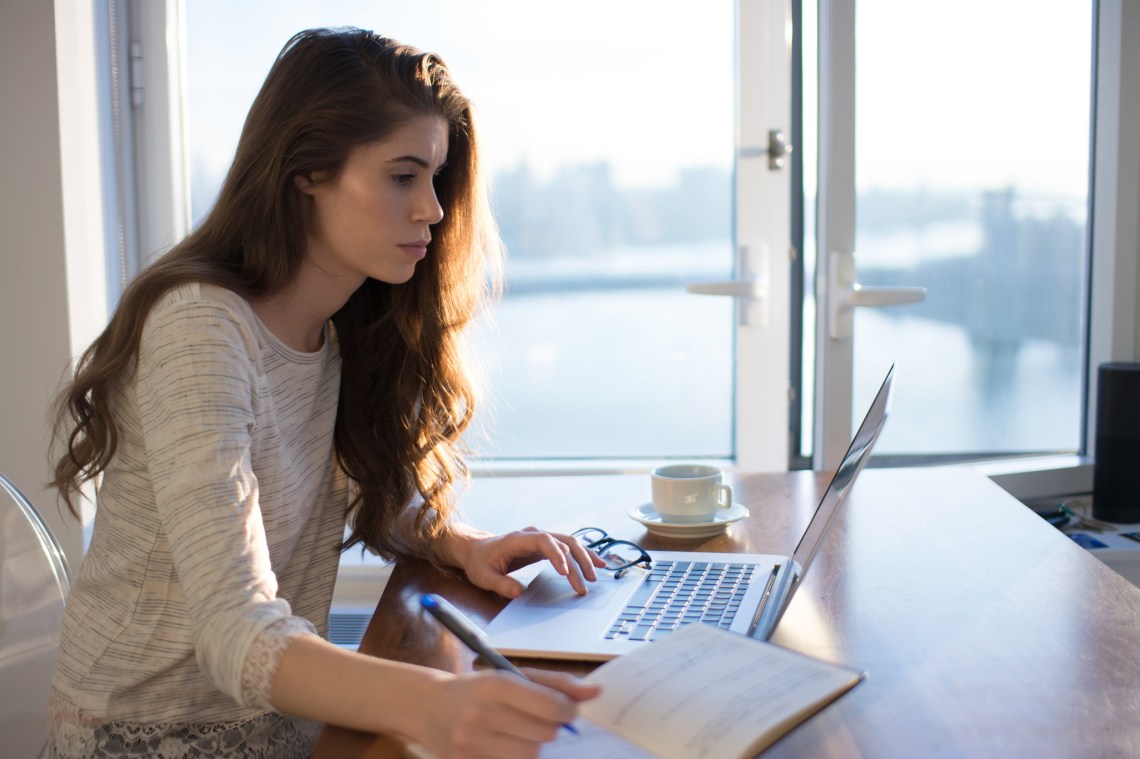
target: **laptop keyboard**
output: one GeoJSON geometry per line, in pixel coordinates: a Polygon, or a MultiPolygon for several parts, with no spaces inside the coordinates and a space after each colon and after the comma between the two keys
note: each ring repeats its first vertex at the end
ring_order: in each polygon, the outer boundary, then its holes
{"type": "Polygon", "coordinates": [[[755,564],[711,562],[656,561],[646,580],[641,584],[605,635],[606,639],[653,640],[689,624],[704,623],[726,628],[730,626],[757,568],[755,564]]]}

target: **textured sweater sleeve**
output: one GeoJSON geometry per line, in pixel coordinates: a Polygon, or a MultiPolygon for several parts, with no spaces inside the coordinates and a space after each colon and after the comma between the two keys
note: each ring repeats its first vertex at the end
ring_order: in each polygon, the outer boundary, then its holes
{"type": "Polygon", "coordinates": [[[257,417],[259,370],[256,338],[248,324],[223,305],[209,300],[180,297],[177,291],[156,305],[144,328],[134,383],[159,518],[170,549],[189,616],[198,665],[220,690],[247,706],[265,706],[276,661],[290,636],[314,630],[306,621],[292,616],[288,601],[277,597],[277,579],[273,571],[259,501],[258,480],[251,465],[251,436],[257,417]]]}

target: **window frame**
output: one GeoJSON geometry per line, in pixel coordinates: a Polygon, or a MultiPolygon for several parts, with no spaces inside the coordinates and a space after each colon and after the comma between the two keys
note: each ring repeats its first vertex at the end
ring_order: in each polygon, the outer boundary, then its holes
{"type": "MultiPolygon", "coordinates": [[[[1140,11],[1119,0],[1097,2],[1093,47],[1095,55],[1091,203],[1089,231],[1090,263],[1084,438],[1082,450],[1075,455],[1009,458],[957,464],[974,466],[1022,500],[1091,491],[1095,435],[1096,367],[1104,361],[1133,360],[1137,354],[1137,222],[1127,211],[1140,205],[1140,143],[1127,137],[1140,133],[1140,86],[1122,73],[1137,69],[1137,55],[1123,42],[1140,34],[1140,11]]],[[[134,0],[107,0],[129,14],[132,44],[138,42],[144,55],[130,69],[146,83],[144,113],[134,113],[127,154],[132,155],[137,216],[137,250],[160,252],[189,230],[188,162],[180,100],[175,96],[184,79],[184,17],[182,0],[151,3],[134,0]]],[[[789,338],[801,326],[792,314],[795,249],[783,250],[768,250],[769,297],[762,334],[738,328],[736,365],[735,460],[716,463],[744,471],[782,471],[802,462],[793,461],[791,409],[796,403],[791,383],[799,349],[789,338]],[[756,418],[769,420],[764,426],[748,423],[756,418]]],[[[737,51],[741,74],[766,64],[769,74],[761,86],[738,84],[738,146],[751,144],[761,123],[766,131],[770,118],[757,119],[755,98],[764,97],[771,108],[789,107],[782,123],[792,130],[790,77],[793,6],[788,0],[737,0],[737,51]],[[748,57],[762,47],[768,52],[762,63],[748,57]],[[774,41],[770,46],[742,43],[760,38],[774,41]],[[781,93],[778,78],[788,83],[781,93]]],[[[654,461],[598,461],[476,462],[475,475],[528,476],[645,472],[654,461]]],[[[764,189],[744,161],[737,161],[736,207],[763,207],[764,189]]],[[[737,254],[757,235],[749,225],[755,217],[736,211],[737,254]]],[[[879,460],[876,465],[951,463],[938,457],[879,460]]],[[[784,207],[785,224],[791,217],[791,208],[784,207]]]]}

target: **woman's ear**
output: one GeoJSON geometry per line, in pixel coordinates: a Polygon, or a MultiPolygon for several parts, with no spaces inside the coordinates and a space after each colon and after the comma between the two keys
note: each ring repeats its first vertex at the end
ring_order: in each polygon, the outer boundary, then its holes
{"type": "Polygon", "coordinates": [[[307,174],[295,174],[293,177],[294,186],[306,194],[312,195],[315,183],[311,175],[307,174]]]}

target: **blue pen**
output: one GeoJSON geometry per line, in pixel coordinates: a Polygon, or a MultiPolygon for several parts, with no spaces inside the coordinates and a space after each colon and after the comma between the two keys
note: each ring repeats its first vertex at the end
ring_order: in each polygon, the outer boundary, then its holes
{"type": "MultiPolygon", "coordinates": [[[[471,650],[489,663],[495,669],[509,672],[525,680],[529,680],[525,674],[501,654],[488,644],[481,630],[446,600],[435,594],[423,594],[420,599],[420,605],[471,650]]],[[[580,734],[573,725],[563,722],[562,727],[576,735],[580,734]]]]}

